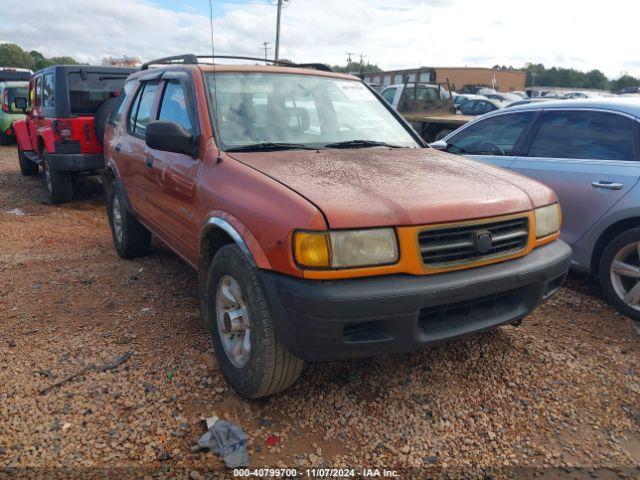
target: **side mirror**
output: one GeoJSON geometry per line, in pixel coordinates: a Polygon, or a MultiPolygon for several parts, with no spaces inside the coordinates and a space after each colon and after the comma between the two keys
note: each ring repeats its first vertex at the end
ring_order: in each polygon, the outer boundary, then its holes
{"type": "Polygon", "coordinates": [[[153,121],[147,125],[145,136],[146,143],[150,148],[158,150],[186,154],[192,156],[194,153],[193,136],[177,123],[164,121],[153,121]]]}
{"type": "Polygon", "coordinates": [[[442,151],[446,151],[448,146],[447,142],[443,140],[438,140],[429,144],[434,149],[442,151]]]}
{"type": "Polygon", "coordinates": [[[27,98],[25,97],[16,97],[14,100],[14,105],[17,110],[26,111],[26,110],[28,106],[27,98]]]}

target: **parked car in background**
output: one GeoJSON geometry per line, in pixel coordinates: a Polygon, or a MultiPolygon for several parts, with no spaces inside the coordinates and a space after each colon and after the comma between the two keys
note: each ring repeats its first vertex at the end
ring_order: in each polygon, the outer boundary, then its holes
{"type": "Polygon", "coordinates": [[[36,72],[29,81],[28,97],[15,97],[14,106],[27,112],[27,117],[14,123],[18,144],[18,156],[22,174],[28,176],[37,174],[41,165],[49,201],[54,204],[69,201],[73,198],[75,180],[81,175],[97,174],[104,166],[102,151],[102,138],[106,116],[109,112],[128,75],[136,69],[104,66],[96,67],[75,65],[71,66],[52,66],[36,72]]]}
{"type": "Polygon", "coordinates": [[[463,105],[471,100],[480,100],[488,98],[482,95],[468,94],[459,94],[455,93],[454,96],[454,105],[457,110],[463,105]]]}
{"type": "Polygon", "coordinates": [[[114,246],[120,256],[130,258],[148,253],[152,232],[198,271],[202,317],[209,327],[220,368],[238,394],[253,398],[274,394],[295,383],[305,361],[346,359],[409,350],[519,321],[561,286],[570,262],[570,248],[559,239],[560,212],[554,192],[540,183],[488,165],[454,157],[427,148],[400,115],[356,77],[335,73],[319,64],[315,70],[293,66],[212,65],[193,55],[155,60],[130,77],[131,89],[122,96],[107,126],[105,137],[106,166],[103,179],[114,246]]]}
{"type": "Polygon", "coordinates": [[[18,120],[24,119],[24,112],[15,106],[15,98],[20,97],[27,98],[28,86],[28,81],[0,81],[0,145],[7,145],[11,143],[15,140],[15,133],[13,123],[18,120]]]}
{"type": "Polygon", "coordinates": [[[530,104],[534,103],[547,102],[553,100],[557,100],[555,101],[559,100],[557,99],[545,97],[531,97],[533,98],[528,98],[515,101],[506,105],[505,108],[509,108],[517,106],[530,104]]]}
{"type": "Polygon", "coordinates": [[[485,97],[502,102],[506,104],[517,101],[522,99],[522,97],[508,93],[503,93],[497,92],[495,93],[489,93],[483,94],[485,97]]]}
{"type": "Polygon", "coordinates": [[[573,266],[577,269],[590,272],[598,279],[604,295],[614,307],[636,321],[640,320],[640,137],[640,101],[628,98],[573,100],[537,103],[510,108],[493,113],[466,125],[431,146],[441,150],[462,155],[513,170],[545,183],[557,193],[564,215],[562,238],[573,247],[573,266]]]}
{"type": "Polygon", "coordinates": [[[486,98],[484,99],[476,99],[470,100],[462,105],[458,110],[459,114],[470,116],[479,116],[505,107],[507,103],[496,100],[486,98]]]}
{"type": "Polygon", "coordinates": [[[402,98],[407,98],[415,99],[419,101],[425,101],[443,99],[449,98],[449,92],[437,85],[421,83],[410,83],[406,84],[401,84],[386,86],[379,94],[393,107],[398,109],[402,98]]]}

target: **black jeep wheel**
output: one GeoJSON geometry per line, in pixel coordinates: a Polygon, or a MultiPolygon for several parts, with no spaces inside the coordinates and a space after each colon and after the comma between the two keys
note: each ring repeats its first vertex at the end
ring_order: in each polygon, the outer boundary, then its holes
{"type": "Polygon", "coordinates": [[[103,145],[104,137],[106,126],[108,119],[116,105],[118,103],[119,97],[115,97],[109,99],[102,103],[95,113],[94,118],[94,131],[97,139],[100,145],[103,145]]]}
{"type": "Polygon", "coordinates": [[[18,149],[18,156],[21,174],[24,176],[33,176],[38,174],[39,168],[38,164],[32,161],[25,157],[24,152],[20,149],[18,149]]]}
{"type": "Polygon", "coordinates": [[[107,199],[108,217],[113,239],[114,246],[120,257],[127,259],[146,255],[150,248],[151,238],[151,234],[133,215],[126,207],[126,204],[121,194],[111,187],[107,191],[108,195],[107,199]]]}
{"type": "Polygon", "coordinates": [[[270,310],[256,269],[236,245],[227,245],[217,251],[208,269],[206,288],[203,292],[207,319],[217,359],[225,376],[234,389],[241,395],[247,398],[258,398],[274,394],[291,386],[298,378],[305,363],[290,352],[279,340],[275,332],[270,310]]]}
{"type": "Polygon", "coordinates": [[[73,188],[73,175],[63,172],[55,170],[52,166],[47,151],[45,150],[42,155],[43,163],[43,177],[49,200],[51,204],[56,204],[68,202],[72,200],[74,191],[73,188]]]}

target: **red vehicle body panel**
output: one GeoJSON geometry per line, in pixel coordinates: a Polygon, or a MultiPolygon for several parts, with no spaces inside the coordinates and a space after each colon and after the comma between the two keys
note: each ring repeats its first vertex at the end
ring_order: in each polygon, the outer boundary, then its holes
{"type": "Polygon", "coordinates": [[[548,190],[534,198],[529,195],[524,182],[519,186],[511,179],[512,175],[500,169],[461,159],[455,159],[431,149],[390,149],[382,147],[357,150],[336,150],[300,151],[294,156],[287,152],[232,153],[232,157],[292,188],[324,211],[331,229],[390,226],[417,225],[457,221],[522,212],[554,202],[553,196],[548,190]]]}

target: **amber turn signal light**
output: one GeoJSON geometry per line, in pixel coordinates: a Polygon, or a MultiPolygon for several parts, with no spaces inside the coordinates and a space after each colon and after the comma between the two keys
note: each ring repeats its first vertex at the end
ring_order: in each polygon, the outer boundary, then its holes
{"type": "Polygon", "coordinates": [[[294,253],[297,263],[302,266],[314,268],[326,268],[330,266],[330,261],[329,240],[326,232],[296,232],[294,239],[294,253]]]}

